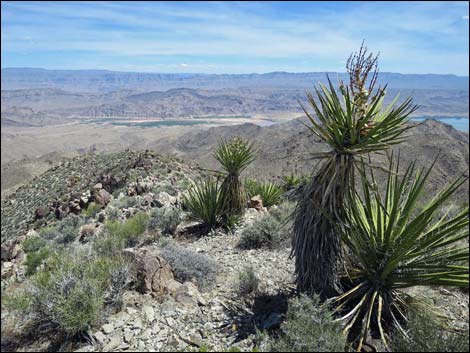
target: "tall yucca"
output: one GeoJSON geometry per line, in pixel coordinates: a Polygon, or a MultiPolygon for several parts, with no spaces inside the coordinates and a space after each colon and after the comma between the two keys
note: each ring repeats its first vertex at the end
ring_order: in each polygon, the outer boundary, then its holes
{"type": "Polygon", "coordinates": [[[240,179],[240,175],[250,163],[255,160],[255,153],[252,144],[242,138],[236,137],[229,141],[221,140],[213,155],[216,160],[221,164],[225,176],[221,186],[221,192],[223,199],[223,212],[226,216],[230,216],[240,214],[245,206],[246,202],[246,194],[242,183],[240,179]]]}
{"type": "MultiPolygon", "coordinates": [[[[388,174],[384,192],[380,192],[371,169],[369,181],[364,174],[362,179],[362,198],[357,191],[351,191],[351,201],[345,215],[346,227],[339,227],[342,239],[352,254],[352,264],[344,278],[347,292],[331,300],[344,316],[338,319],[344,322],[344,333],[357,332],[351,339],[355,341],[359,351],[371,328],[379,333],[383,341],[387,346],[387,331],[394,329],[404,330],[400,327],[406,319],[411,304],[417,300],[401,290],[414,286],[437,285],[468,287],[469,283],[468,258],[469,254],[468,241],[466,247],[460,241],[469,237],[468,224],[468,206],[450,218],[447,213],[438,217],[441,207],[468,178],[459,177],[424,206],[418,206],[424,191],[424,186],[432,167],[425,171],[415,169],[415,163],[410,164],[401,180],[398,175],[399,161],[395,166],[392,158],[389,168],[396,171],[388,174]]],[[[361,173],[365,174],[365,170],[361,168],[361,173]]]]}
{"type": "Polygon", "coordinates": [[[338,265],[341,258],[341,248],[340,239],[333,225],[341,221],[348,190],[354,187],[354,169],[359,156],[388,149],[393,145],[401,142],[404,138],[404,134],[411,126],[405,124],[409,116],[417,107],[412,104],[412,98],[407,98],[401,105],[396,105],[398,96],[384,111],[382,107],[386,87],[380,88],[373,94],[374,85],[378,76],[377,63],[378,56],[366,55],[368,49],[361,45],[359,53],[351,55],[346,66],[350,76],[349,88],[340,81],[339,94],[328,77],[328,87],[320,83],[320,88],[315,88],[317,100],[310,94],[307,95],[308,101],[314,112],[314,116],[302,107],[310,123],[307,127],[312,133],[330,146],[331,151],[318,153],[314,157],[321,159],[319,168],[313,175],[297,205],[295,212],[293,246],[291,256],[295,257],[296,280],[298,289],[310,293],[317,292],[325,296],[335,295],[338,288],[338,265]],[[373,69],[372,78],[367,78],[373,69]]]}

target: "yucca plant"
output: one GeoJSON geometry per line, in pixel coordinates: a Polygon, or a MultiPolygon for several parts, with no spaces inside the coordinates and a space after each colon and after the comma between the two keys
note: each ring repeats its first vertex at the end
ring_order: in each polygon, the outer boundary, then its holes
{"type": "Polygon", "coordinates": [[[398,96],[386,109],[382,108],[386,87],[380,88],[373,94],[374,86],[378,75],[377,64],[378,56],[366,55],[367,49],[362,45],[359,53],[351,55],[346,67],[350,75],[350,83],[348,88],[341,81],[338,93],[328,77],[328,87],[322,84],[316,90],[317,100],[310,94],[306,95],[315,115],[311,114],[301,104],[310,124],[305,124],[311,132],[330,147],[330,151],[314,154],[320,161],[319,167],[303,190],[295,211],[293,244],[291,256],[295,257],[296,280],[298,289],[310,293],[316,292],[327,297],[337,294],[339,288],[338,269],[341,258],[341,244],[339,236],[334,229],[334,225],[342,221],[348,190],[354,187],[354,177],[357,162],[362,155],[385,150],[402,141],[405,133],[411,126],[406,124],[409,116],[416,109],[411,98],[396,106],[398,96]],[[372,79],[368,77],[373,69],[372,79]]]}
{"type": "Polygon", "coordinates": [[[281,195],[283,194],[283,189],[274,183],[268,182],[259,182],[256,180],[247,180],[245,183],[247,194],[249,198],[258,195],[261,197],[264,207],[270,207],[280,202],[281,195]]]}
{"type": "Polygon", "coordinates": [[[214,158],[221,164],[223,170],[224,178],[221,187],[221,192],[223,200],[223,212],[227,217],[241,213],[246,204],[246,197],[244,188],[239,175],[245,170],[247,166],[255,160],[255,153],[252,144],[242,138],[236,137],[228,141],[222,139],[213,154],[214,158]]]}
{"type": "MultiPolygon", "coordinates": [[[[439,285],[465,287],[469,286],[468,243],[464,246],[460,240],[468,238],[468,206],[452,217],[440,214],[439,210],[452,195],[468,178],[459,177],[430,201],[418,206],[424,192],[424,187],[432,167],[427,170],[417,169],[414,162],[408,166],[402,178],[399,177],[399,159],[395,164],[390,158],[389,172],[384,191],[379,191],[373,171],[370,168],[370,178],[362,177],[362,198],[357,191],[351,191],[351,201],[345,215],[346,226],[340,227],[341,238],[351,253],[351,266],[344,277],[346,292],[330,300],[337,305],[336,310],[344,315],[337,320],[344,321],[344,333],[350,333],[350,339],[356,341],[358,351],[372,328],[379,334],[384,344],[387,345],[387,331],[397,329],[404,333],[402,325],[406,320],[410,308],[419,301],[407,294],[402,290],[410,287],[427,285],[432,286],[439,285]]],[[[360,173],[366,174],[364,166],[360,173]]]]}
{"type": "Polygon", "coordinates": [[[301,178],[298,176],[294,174],[290,174],[282,177],[282,185],[284,189],[286,191],[296,187],[301,183],[301,178]]]}
{"type": "Polygon", "coordinates": [[[219,184],[216,180],[206,179],[206,180],[196,183],[188,190],[187,194],[183,196],[183,206],[188,209],[192,217],[193,218],[201,222],[206,229],[211,229],[218,225],[223,207],[223,201],[219,184]]]}

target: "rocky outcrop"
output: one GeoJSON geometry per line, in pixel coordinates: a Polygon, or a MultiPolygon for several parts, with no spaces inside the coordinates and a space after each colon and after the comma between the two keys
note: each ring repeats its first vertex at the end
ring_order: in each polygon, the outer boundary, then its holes
{"type": "Polygon", "coordinates": [[[249,202],[249,206],[250,208],[254,208],[257,210],[261,210],[263,207],[263,203],[262,199],[260,195],[256,195],[256,196],[251,197],[249,202]]]}
{"type": "Polygon", "coordinates": [[[158,298],[161,298],[169,292],[169,288],[174,278],[170,265],[161,256],[157,255],[156,251],[146,248],[135,249],[129,248],[124,250],[123,251],[123,255],[131,261],[135,272],[134,274],[138,281],[137,286],[142,293],[149,293],[158,298]]]}

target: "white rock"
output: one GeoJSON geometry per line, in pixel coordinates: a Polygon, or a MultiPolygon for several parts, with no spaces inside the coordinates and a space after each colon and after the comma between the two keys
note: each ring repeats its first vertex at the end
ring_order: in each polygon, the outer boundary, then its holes
{"type": "Polygon", "coordinates": [[[106,336],[100,331],[98,331],[94,333],[94,336],[98,343],[102,345],[104,344],[106,340],[106,336]]]}
{"type": "Polygon", "coordinates": [[[154,320],[155,313],[153,307],[147,305],[142,308],[143,316],[146,321],[150,323],[154,320]]]}
{"type": "Polygon", "coordinates": [[[109,334],[114,331],[114,325],[111,323],[107,323],[109,324],[104,324],[102,327],[102,329],[105,334],[109,334]]]}

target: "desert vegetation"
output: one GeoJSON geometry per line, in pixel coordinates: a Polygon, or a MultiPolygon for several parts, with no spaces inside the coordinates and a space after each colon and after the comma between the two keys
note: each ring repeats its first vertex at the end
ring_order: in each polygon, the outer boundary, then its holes
{"type": "Polygon", "coordinates": [[[460,176],[432,196],[426,190],[434,165],[419,168],[417,162],[403,166],[403,159],[388,150],[406,139],[409,115],[416,109],[410,98],[384,108],[385,87],[373,90],[378,74],[376,58],[363,47],[347,63],[351,82],[323,85],[307,98],[315,114],[306,111],[308,131],[323,141],[328,150],[312,152],[319,165],[308,174],[296,171],[277,179],[247,177],[247,170],[260,153],[257,144],[240,136],[222,140],[210,153],[219,170],[206,169],[171,157],[158,156],[151,152],[124,152],[101,157],[91,154],[70,160],[48,171],[2,203],[2,342],[2,349],[76,350],[97,351],[155,350],[188,351],[340,351],[372,349],[390,351],[434,350],[453,351],[465,350],[469,327],[462,318],[468,311],[468,295],[461,288],[468,291],[468,202],[459,202],[459,207],[448,207],[468,178],[460,176]],[[387,156],[388,165],[376,165],[374,157],[380,153],[387,156]]]}

